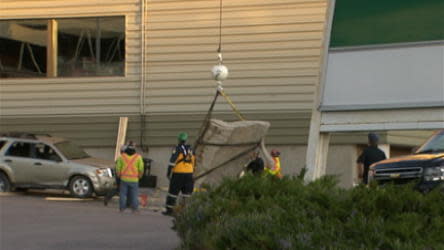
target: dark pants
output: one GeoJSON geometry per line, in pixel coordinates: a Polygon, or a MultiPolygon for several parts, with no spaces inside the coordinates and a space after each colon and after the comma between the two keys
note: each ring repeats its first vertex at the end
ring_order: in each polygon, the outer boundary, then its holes
{"type": "Polygon", "coordinates": [[[186,198],[190,197],[192,193],[194,188],[193,175],[192,173],[173,173],[170,182],[169,189],[166,201],[166,205],[167,211],[172,211],[173,208],[176,204],[177,199],[180,191],[181,193],[182,191],[182,195],[185,199],[186,198]]]}
{"type": "Polygon", "coordinates": [[[363,176],[363,182],[364,184],[368,184],[368,180],[369,166],[365,167],[364,165],[363,176]]]}
{"type": "Polygon", "coordinates": [[[120,186],[120,203],[119,203],[121,211],[125,209],[127,206],[128,199],[131,207],[134,211],[138,209],[138,190],[139,186],[138,182],[129,182],[121,181],[120,186]]]}

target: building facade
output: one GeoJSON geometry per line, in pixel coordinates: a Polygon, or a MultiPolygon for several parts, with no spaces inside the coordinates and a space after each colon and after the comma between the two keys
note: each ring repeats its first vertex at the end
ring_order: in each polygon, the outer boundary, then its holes
{"type": "MultiPolygon", "coordinates": [[[[216,64],[219,38],[219,1],[210,0],[180,1],[154,0],[59,0],[27,1],[3,0],[0,9],[0,132],[21,131],[50,134],[66,137],[85,147],[93,155],[112,158],[116,141],[119,116],[129,117],[127,138],[138,143],[145,156],[153,159],[153,174],[164,177],[171,147],[176,143],[176,135],[181,131],[187,131],[194,139],[206,114],[216,90],[216,83],[211,79],[210,68],[216,64]]],[[[272,122],[267,140],[267,144],[282,150],[284,172],[294,174],[304,167],[309,128],[316,89],[320,82],[328,20],[328,0],[254,0],[246,1],[224,0],[222,16],[222,48],[224,63],[230,70],[230,78],[224,82],[225,90],[248,120],[264,120],[272,122]]],[[[365,132],[334,135],[329,158],[332,166],[328,172],[341,175],[341,182],[346,186],[352,185],[355,174],[353,166],[359,151],[357,144],[366,144],[365,132]]],[[[214,117],[226,120],[236,120],[229,106],[220,98],[215,109],[214,117]]],[[[391,138],[401,138],[401,145],[414,145],[421,141],[422,137],[407,135],[411,140],[406,143],[404,134],[382,133],[382,142],[389,145],[391,138]]],[[[162,186],[167,180],[161,179],[162,186]]]]}

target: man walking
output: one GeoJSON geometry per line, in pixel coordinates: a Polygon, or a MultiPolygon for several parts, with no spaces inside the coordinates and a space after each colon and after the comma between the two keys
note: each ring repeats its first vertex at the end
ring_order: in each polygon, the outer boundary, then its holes
{"type": "Polygon", "coordinates": [[[363,182],[364,184],[368,184],[368,176],[369,168],[372,164],[382,160],[386,160],[386,156],[384,152],[378,148],[378,143],[379,139],[377,135],[374,133],[369,133],[368,136],[368,145],[369,145],[362,153],[359,157],[357,161],[358,165],[358,174],[360,178],[363,178],[363,182]]]}
{"type": "Polygon", "coordinates": [[[185,199],[186,198],[190,197],[193,191],[194,187],[193,176],[195,161],[195,157],[192,148],[189,144],[185,144],[188,138],[188,133],[181,132],[178,136],[178,144],[173,151],[171,156],[170,161],[168,166],[167,177],[170,181],[169,189],[168,194],[166,200],[166,210],[161,214],[168,215],[172,215],[174,206],[175,206],[180,191],[182,195],[185,199]]]}
{"type": "Polygon", "coordinates": [[[129,144],[121,155],[117,160],[116,165],[116,172],[117,176],[120,180],[120,198],[119,207],[121,212],[123,212],[127,206],[127,199],[129,199],[129,203],[133,212],[138,211],[138,199],[139,179],[143,176],[144,166],[142,158],[139,154],[137,154],[135,149],[135,145],[129,144]]]}

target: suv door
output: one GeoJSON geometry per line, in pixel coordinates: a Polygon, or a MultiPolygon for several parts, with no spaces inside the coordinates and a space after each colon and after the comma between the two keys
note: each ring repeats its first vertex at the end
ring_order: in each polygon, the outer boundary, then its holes
{"type": "Polygon", "coordinates": [[[39,163],[39,170],[35,177],[39,184],[51,186],[62,186],[68,177],[69,170],[69,166],[64,161],[54,148],[47,144],[41,143],[36,143],[35,146],[35,161],[39,163]]]}
{"type": "Polygon", "coordinates": [[[35,160],[31,156],[31,150],[33,146],[33,143],[17,141],[14,141],[5,152],[4,159],[5,164],[9,165],[12,169],[16,184],[37,184],[36,180],[34,177],[37,171],[36,167],[38,165],[35,160]]]}

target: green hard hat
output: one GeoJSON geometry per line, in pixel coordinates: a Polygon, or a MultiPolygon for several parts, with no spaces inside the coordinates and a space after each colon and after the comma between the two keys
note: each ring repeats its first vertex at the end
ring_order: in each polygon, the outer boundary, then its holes
{"type": "Polygon", "coordinates": [[[179,132],[178,139],[178,140],[182,141],[186,141],[188,138],[188,134],[185,132],[181,132],[180,134],[179,132]]]}

